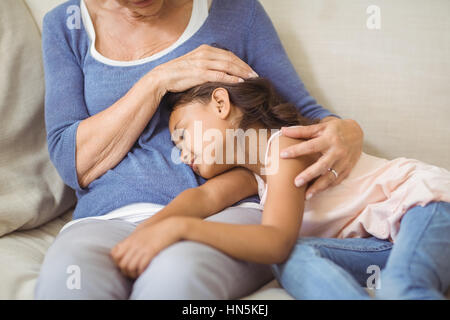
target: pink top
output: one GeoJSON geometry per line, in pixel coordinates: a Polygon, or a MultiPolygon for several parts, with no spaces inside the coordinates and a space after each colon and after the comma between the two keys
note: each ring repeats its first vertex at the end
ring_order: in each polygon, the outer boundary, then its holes
{"type": "MultiPolygon", "coordinates": [[[[428,202],[437,201],[450,202],[450,172],[445,169],[424,163],[418,160],[403,158],[404,157],[388,160],[362,153],[357,163],[347,178],[338,185],[326,189],[305,202],[303,221],[299,235],[303,237],[308,236],[332,238],[349,238],[374,236],[381,239],[387,239],[394,242],[399,231],[401,218],[408,209],[417,205],[425,206],[428,202]]],[[[255,174],[258,184],[259,195],[263,206],[266,199],[267,188],[261,177],[255,174]]],[[[273,138],[280,135],[281,130],[270,137],[266,152],[266,164],[269,146],[273,138]]]]}

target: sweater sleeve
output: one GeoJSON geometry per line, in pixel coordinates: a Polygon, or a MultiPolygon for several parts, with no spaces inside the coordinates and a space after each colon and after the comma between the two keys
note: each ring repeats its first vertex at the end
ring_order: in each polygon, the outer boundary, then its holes
{"type": "Polygon", "coordinates": [[[271,21],[263,7],[258,0],[253,0],[254,5],[253,14],[250,20],[247,38],[247,62],[260,76],[269,79],[273,84],[277,91],[282,95],[285,100],[292,103],[296,106],[303,116],[311,119],[316,118],[322,119],[328,116],[340,117],[319,105],[316,101],[308,92],[289,59],[285,50],[271,21]]]}
{"type": "Polygon", "coordinates": [[[53,12],[49,12],[45,17],[43,22],[42,43],[45,83],[45,118],[48,149],[51,160],[65,184],[77,191],[85,190],[78,183],[76,167],[76,137],[77,129],[81,121],[89,117],[84,98],[84,76],[77,58],[74,53],[71,41],[70,32],[77,32],[68,29],[53,12]]]}

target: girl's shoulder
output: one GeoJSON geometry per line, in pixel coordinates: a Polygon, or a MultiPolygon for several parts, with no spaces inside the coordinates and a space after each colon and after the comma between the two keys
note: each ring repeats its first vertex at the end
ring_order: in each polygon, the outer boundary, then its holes
{"type": "Polygon", "coordinates": [[[292,180],[305,169],[318,160],[318,156],[314,154],[310,154],[292,158],[283,158],[279,155],[284,149],[298,145],[305,142],[307,140],[299,139],[295,139],[278,134],[277,136],[272,137],[266,151],[264,172],[263,173],[266,177],[266,181],[268,184],[270,180],[273,182],[279,183],[280,182],[277,177],[284,177],[280,179],[292,178],[292,180]]]}

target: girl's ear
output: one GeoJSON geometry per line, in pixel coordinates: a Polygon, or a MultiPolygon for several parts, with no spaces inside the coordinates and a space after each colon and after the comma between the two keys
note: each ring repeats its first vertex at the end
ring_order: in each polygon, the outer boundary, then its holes
{"type": "Polygon", "coordinates": [[[211,101],[214,113],[221,119],[224,120],[228,118],[230,116],[231,112],[231,105],[229,99],[228,91],[226,89],[222,88],[216,88],[213,92],[212,94],[211,101]]]}

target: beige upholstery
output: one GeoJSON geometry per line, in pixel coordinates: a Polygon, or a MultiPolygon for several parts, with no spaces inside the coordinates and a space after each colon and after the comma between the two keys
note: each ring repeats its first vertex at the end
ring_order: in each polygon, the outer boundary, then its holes
{"type": "Polygon", "coordinates": [[[44,119],[44,94],[43,71],[41,59],[41,44],[40,35],[33,18],[28,12],[26,5],[22,1],[4,0],[0,2],[0,64],[2,68],[0,75],[0,217],[0,236],[18,229],[30,229],[41,225],[58,216],[76,203],[74,191],[65,186],[58,173],[50,161],[47,149],[44,119]]]}
{"type": "MultiPolygon", "coordinates": [[[[371,154],[391,158],[402,156],[415,158],[450,169],[450,127],[447,123],[450,119],[450,43],[448,39],[450,22],[446,16],[450,8],[450,2],[446,0],[425,1],[421,0],[379,0],[375,2],[381,8],[381,30],[369,30],[366,26],[367,15],[366,10],[374,1],[358,0],[260,0],[269,14],[293,63],[310,92],[321,104],[345,118],[357,119],[365,131],[365,151],[371,154]]],[[[32,292],[39,269],[46,250],[63,224],[70,219],[70,209],[66,214],[35,230],[15,232],[0,239],[0,299],[32,299],[32,292]]],[[[37,26],[41,26],[43,15],[63,0],[25,0],[29,10],[33,15],[37,26]]],[[[245,299],[289,299],[290,297],[273,281],[245,299]]],[[[30,88],[23,88],[25,92],[30,92],[30,88]]]]}
{"type": "Polygon", "coordinates": [[[31,230],[18,231],[0,238],[0,299],[33,299],[34,288],[45,253],[64,224],[71,220],[72,209],[66,213],[39,228],[31,230]]]}

